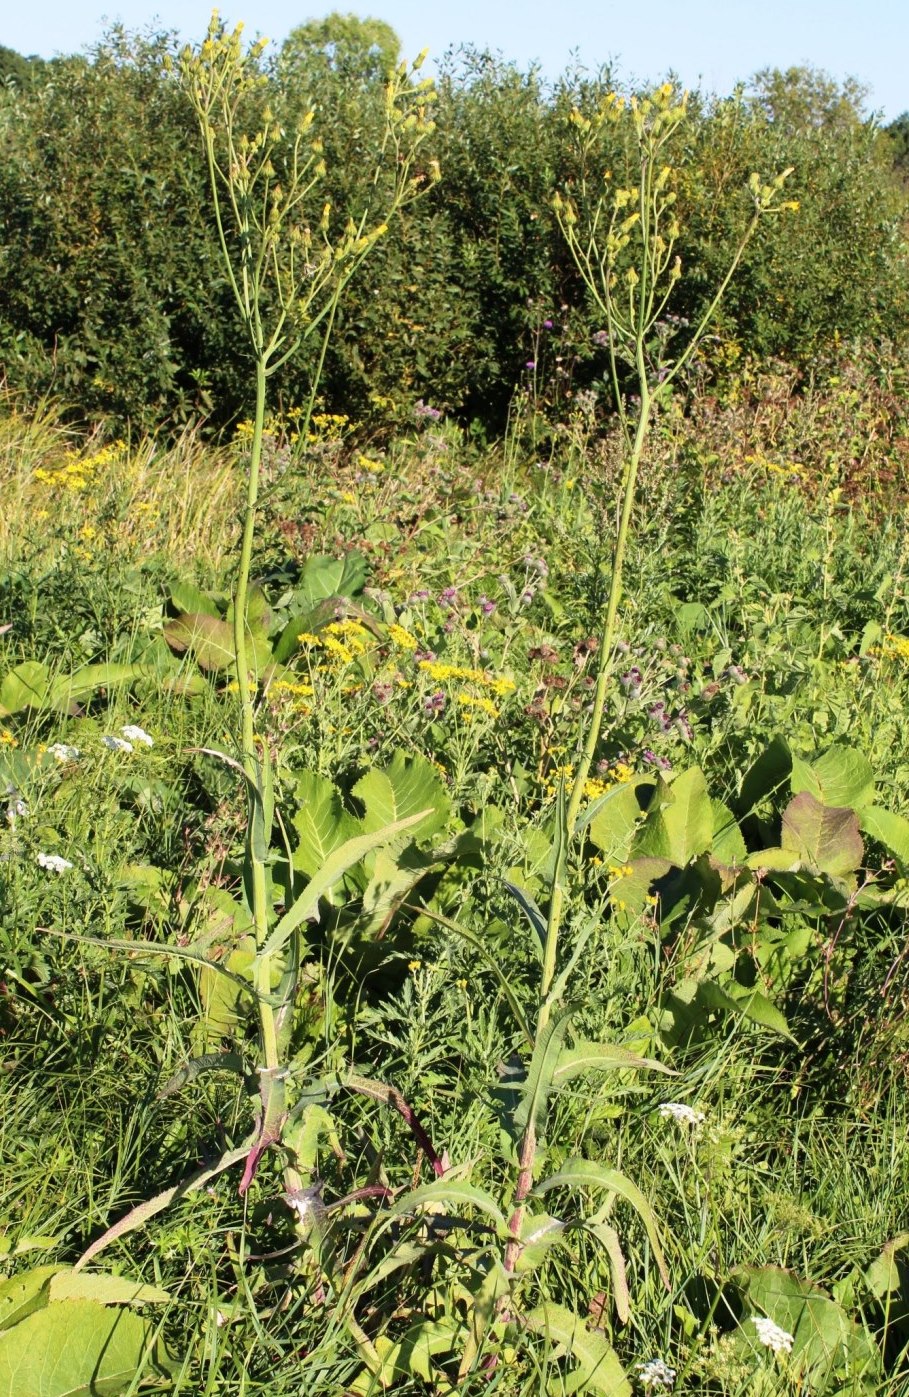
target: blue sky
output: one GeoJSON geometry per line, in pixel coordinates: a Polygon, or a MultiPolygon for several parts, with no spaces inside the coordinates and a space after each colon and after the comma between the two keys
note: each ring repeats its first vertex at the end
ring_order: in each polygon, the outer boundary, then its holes
{"type": "MultiPolygon", "coordinates": [[[[871,87],[870,107],[891,119],[909,108],[909,7],[904,0],[692,0],[649,0],[639,7],[622,0],[420,0],[376,0],[376,4],[345,0],[311,8],[297,0],[233,0],[220,6],[229,22],[244,18],[250,30],[280,41],[295,25],[336,8],[385,19],[399,32],[407,56],[427,46],[437,59],[451,43],[468,42],[498,50],[523,65],[538,60],[546,74],[555,76],[567,63],[573,50],[591,69],[612,58],[625,78],[658,79],[672,67],[687,85],[725,92],[760,68],[810,63],[839,77],[855,76],[871,87]]],[[[202,36],[212,7],[204,0],[24,0],[7,0],[0,8],[0,43],[26,53],[74,52],[99,39],[106,19],[122,21],[128,28],[145,28],[154,18],[191,40],[202,36]]]]}

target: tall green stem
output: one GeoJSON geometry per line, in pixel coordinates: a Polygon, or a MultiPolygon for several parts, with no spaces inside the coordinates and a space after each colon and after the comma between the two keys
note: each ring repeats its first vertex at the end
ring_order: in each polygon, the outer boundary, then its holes
{"type": "MultiPolygon", "coordinates": [[[[248,890],[257,948],[265,943],[268,933],[268,909],[266,871],[261,851],[257,846],[265,805],[265,793],[261,759],[256,748],[253,689],[255,682],[250,672],[247,623],[249,587],[259,488],[267,390],[266,360],[259,354],[256,364],[256,404],[247,483],[243,529],[234,600],[233,634],[240,708],[241,760],[248,784],[249,817],[247,821],[246,862],[250,883],[248,890]]],[[[266,998],[270,993],[270,961],[264,958],[256,963],[255,977],[259,1014],[260,1044],[264,1067],[275,1068],[280,1064],[274,1010],[266,998]]]]}

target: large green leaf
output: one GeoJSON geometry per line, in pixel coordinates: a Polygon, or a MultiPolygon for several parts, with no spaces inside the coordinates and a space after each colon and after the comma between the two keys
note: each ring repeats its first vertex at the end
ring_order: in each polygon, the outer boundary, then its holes
{"type": "Polygon", "coordinates": [[[300,583],[295,593],[296,602],[302,607],[312,607],[321,600],[333,596],[352,597],[361,591],[366,580],[368,568],[365,556],[356,552],[350,552],[342,560],[326,555],[311,555],[304,564],[300,583]]]}
{"type": "Polygon", "coordinates": [[[793,795],[808,791],[822,804],[833,807],[849,807],[855,810],[868,806],[874,798],[874,774],[870,762],[861,752],[847,746],[835,745],[812,763],[808,763],[797,757],[792,758],[791,790],[793,795]]]}
{"type": "Polygon", "coordinates": [[[193,584],[184,580],[179,580],[171,584],[170,591],[170,602],[176,611],[186,613],[198,613],[218,617],[221,613],[216,599],[199,589],[193,584]]]}
{"type": "Polygon", "coordinates": [[[49,1282],[62,1268],[48,1263],[0,1281],[0,1331],[10,1328],[25,1318],[34,1311],[45,1306],[49,1301],[49,1282]]]}
{"type": "Polygon", "coordinates": [[[540,1183],[533,1190],[535,1195],[541,1196],[557,1187],[602,1189],[622,1197],[635,1209],[643,1223],[662,1277],[668,1287],[669,1283],[668,1272],[653,1212],[650,1203],[638,1187],[620,1171],[611,1169],[597,1162],[573,1157],[567,1161],[558,1172],[540,1183]]]}
{"type": "Polygon", "coordinates": [[[41,707],[46,703],[50,682],[50,669],[42,662],[29,660],[21,663],[8,672],[0,683],[0,717],[5,717],[29,707],[41,707]]]}
{"type": "Polygon", "coordinates": [[[777,735],[754,762],[744,777],[736,808],[742,815],[746,815],[766,799],[772,796],[788,784],[792,769],[792,756],[784,739],[777,735]]]}
{"type": "Polygon", "coordinates": [[[589,1329],[584,1321],[564,1306],[548,1300],[527,1313],[523,1318],[529,1329],[543,1336],[565,1353],[577,1364],[577,1370],[559,1385],[559,1392],[593,1392],[605,1397],[631,1397],[632,1389],[614,1350],[602,1332],[589,1329]]]}
{"type": "Polygon", "coordinates": [[[754,1318],[767,1318],[794,1338],[787,1365],[812,1394],[870,1394],[880,1392],[878,1382],[882,1375],[880,1353],[870,1336],[855,1323],[843,1309],[815,1284],[779,1267],[741,1267],[732,1277],[742,1296],[745,1310],[736,1338],[737,1347],[742,1356],[752,1359],[767,1352],[761,1342],[754,1318]]]}
{"type": "Polygon", "coordinates": [[[450,812],[450,800],[435,770],[425,758],[417,754],[409,755],[397,751],[387,767],[370,769],[353,787],[353,795],[364,804],[363,829],[371,833],[422,812],[422,819],[410,828],[410,837],[424,839],[444,827],[450,812]]]}
{"type": "Polygon", "coordinates": [[[124,1307],[109,1308],[88,1300],[74,1300],[40,1309],[0,1335],[0,1397],[117,1397],[141,1371],[145,1375],[161,1374],[165,1354],[160,1344],[154,1342],[155,1326],[124,1307]]]}
{"type": "Polygon", "coordinates": [[[669,789],[671,800],[649,815],[634,840],[633,851],[636,857],[646,856],[665,859],[679,867],[684,867],[694,858],[711,848],[714,830],[714,813],[703,772],[696,766],[682,773],[673,781],[669,789]]]}
{"type": "Polygon", "coordinates": [[[811,792],[804,790],[790,802],[782,816],[781,844],[783,848],[793,850],[803,862],[834,877],[850,874],[860,866],[864,851],[857,816],[851,808],[834,808],[821,803],[811,792]]]}
{"type": "Polygon", "coordinates": [[[867,835],[880,843],[904,865],[909,865],[909,819],[901,815],[880,807],[871,806],[858,811],[859,828],[867,835]]]}
{"type": "MultiPolygon", "coordinates": [[[[749,987],[739,986],[730,980],[724,988],[709,979],[698,982],[696,993],[697,1002],[707,1008],[734,1013],[749,1021],[788,1037],[792,1037],[784,1014],[762,993],[749,987]]],[[[677,986],[677,992],[683,996],[687,982],[683,981],[677,986]]]]}
{"type": "Polygon", "coordinates": [[[624,864],[630,855],[634,834],[642,817],[637,795],[638,787],[644,784],[653,785],[652,778],[646,777],[618,785],[593,802],[579,819],[578,826],[586,823],[591,841],[602,853],[607,863],[624,864]]]}
{"type": "Polygon", "coordinates": [[[295,792],[298,804],[292,822],[297,838],[297,843],[293,853],[293,865],[295,869],[309,876],[315,875],[332,852],[354,835],[365,832],[359,821],[344,809],[341,794],[331,781],[313,772],[304,770],[295,777],[295,792]]]}
{"type": "MultiPolygon", "coordinates": [[[[232,622],[203,613],[184,613],[166,623],[163,633],[168,645],[179,654],[190,651],[201,669],[207,672],[224,672],[232,669],[236,663],[232,622]]],[[[247,627],[247,656],[251,671],[255,674],[263,672],[272,660],[271,648],[266,632],[259,626],[247,627]]]]}
{"type": "Polygon", "coordinates": [[[747,853],[744,838],[732,812],[723,802],[713,799],[711,803],[713,815],[713,826],[712,849],[715,859],[726,865],[741,865],[746,861],[747,853]]]}

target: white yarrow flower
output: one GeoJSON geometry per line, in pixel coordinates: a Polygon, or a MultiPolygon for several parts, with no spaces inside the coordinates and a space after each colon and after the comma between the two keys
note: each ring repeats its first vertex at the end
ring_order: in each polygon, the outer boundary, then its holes
{"type": "Polygon", "coordinates": [[[791,1352],[794,1340],[794,1336],[783,1329],[772,1320],[766,1317],[753,1317],[753,1321],[758,1332],[758,1338],[761,1343],[775,1353],[786,1352],[791,1352]]]}
{"type": "Polygon", "coordinates": [[[79,749],[72,745],[65,743],[55,743],[48,748],[49,753],[58,761],[62,763],[74,762],[79,758],[80,754],[79,749]]]}
{"type": "Polygon", "coordinates": [[[672,1118],[681,1124],[696,1126],[702,1123],[705,1118],[704,1113],[684,1103],[668,1102],[661,1104],[658,1108],[658,1113],[661,1118],[667,1119],[672,1118]]]}
{"type": "Polygon", "coordinates": [[[124,738],[111,735],[104,735],[101,740],[103,745],[109,750],[113,752],[119,752],[130,753],[134,750],[132,743],[124,738]]]}
{"type": "Polygon", "coordinates": [[[671,1367],[662,1358],[655,1358],[639,1366],[637,1370],[637,1377],[645,1389],[664,1388],[668,1390],[674,1386],[677,1370],[671,1367]]]}
{"type": "Polygon", "coordinates": [[[37,856],[37,861],[40,866],[46,870],[61,873],[72,868],[73,864],[60,856],[52,854],[50,855],[40,852],[37,856]]]}
{"type": "Polygon", "coordinates": [[[154,740],[144,729],[137,725],[133,724],[129,724],[121,727],[121,732],[124,738],[128,740],[132,743],[139,743],[150,748],[154,746],[154,740]]]}

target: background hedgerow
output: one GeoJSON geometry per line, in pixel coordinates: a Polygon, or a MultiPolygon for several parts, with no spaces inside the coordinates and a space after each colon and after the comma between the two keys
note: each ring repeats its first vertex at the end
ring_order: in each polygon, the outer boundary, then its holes
{"type": "MultiPolygon", "coordinates": [[[[115,27],[92,53],[42,63],[10,60],[0,105],[6,159],[0,178],[0,340],[8,383],[34,396],[51,390],[85,418],[129,419],[139,427],[180,424],[202,415],[218,428],[250,412],[242,336],[231,306],[190,117],[163,65],[176,43],[166,32],[132,36],[115,27]]],[[[445,180],[397,221],[364,275],[351,285],[338,308],[322,386],[326,408],[399,429],[422,399],[489,433],[500,432],[516,387],[539,389],[542,375],[564,394],[597,385],[603,369],[572,265],[559,237],[547,195],[574,178],[563,129],[570,110],[591,111],[612,86],[612,76],[569,72],[552,84],[501,59],[467,48],[447,56],[439,81],[431,155],[445,167],[445,180]]],[[[899,122],[884,132],[866,112],[862,89],[809,69],[763,73],[730,97],[693,96],[679,188],[684,275],[669,306],[677,336],[696,321],[749,216],[745,185],[752,170],[793,168],[788,194],[800,203],[799,219],[782,220],[749,248],[722,311],[717,348],[701,365],[712,374],[733,359],[779,357],[803,372],[822,355],[835,364],[854,342],[904,344],[906,323],[906,184],[899,172],[899,122]]],[[[362,207],[381,140],[384,77],[398,40],[385,26],[378,48],[366,20],[335,33],[328,21],[294,30],[272,65],[262,94],[290,129],[305,109],[334,114],[324,133],[328,191],[337,207],[362,207]]],[[[275,384],[283,408],[303,406],[320,345],[306,341],[275,384]]],[[[618,182],[630,147],[628,121],[614,128],[611,161],[618,182]]]]}

